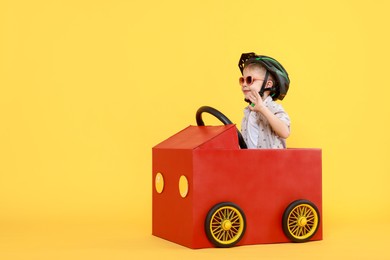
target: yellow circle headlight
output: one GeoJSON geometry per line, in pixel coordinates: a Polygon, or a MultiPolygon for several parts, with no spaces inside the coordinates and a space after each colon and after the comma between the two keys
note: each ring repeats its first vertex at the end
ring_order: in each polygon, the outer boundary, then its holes
{"type": "Polygon", "coordinates": [[[158,193],[162,193],[164,188],[164,179],[162,174],[161,173],[157,173],[155,179],[155,188],[157,192],[158,193]]]}
{"type": "Polygon", "coordinates": [[[188,182],[187,178],[183,175],[180,177],[179,184],[179,190],[181,197],[185,198],[188,194],[188,182]]]}

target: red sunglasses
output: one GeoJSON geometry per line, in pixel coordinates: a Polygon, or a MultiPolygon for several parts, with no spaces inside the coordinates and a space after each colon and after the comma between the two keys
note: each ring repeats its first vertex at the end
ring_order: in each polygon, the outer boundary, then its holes
{"type": "Polygon", "coordinates": [[[239,83],[242,87],[244,84],[245,82],[247,86],[249,86],[253,84],[255,82],[253,81],[260,80],[265,80],[263,79],[254,78],[251,76],[246,76],[248,77],[243,78],[245,77],[240,77],[239,79],[239,83]]]}

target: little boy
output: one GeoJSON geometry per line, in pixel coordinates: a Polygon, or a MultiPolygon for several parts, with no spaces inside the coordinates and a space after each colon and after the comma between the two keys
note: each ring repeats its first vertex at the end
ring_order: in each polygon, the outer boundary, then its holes
{"type": "Polygon", "coordinates": [[[241,133],[249,149],[260,148],[286,148],[286,143],[285,139],[290,135],[290,119],[281,105],[275,102],[276,99],[282,100],[288,91],[290,81],[287,73],[281,64],[271,57],[259,55],[252,53],[243,53],[238,64],[242,75],[239,80],[245,99],[249,104],[244,110],[244,117],[242,121],[241,133]]]}

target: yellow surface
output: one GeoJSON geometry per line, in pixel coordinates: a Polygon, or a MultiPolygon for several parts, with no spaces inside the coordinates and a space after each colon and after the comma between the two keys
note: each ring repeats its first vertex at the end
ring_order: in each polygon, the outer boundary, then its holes
{"type": "Polygon", "coordinates": [[[187,195],[189,191],[189,187],[187,178],[183,175],[182,175],[179,180],[178,189],[180,194],[182,198],[185,198],[187,195]]]}
{"type": "MultiPolygon", "coordinates": [[[[389,259],[390,223],[389,111],[388,62],[390,58],[388,30],[390,23],[388,1],[267,1],[106,1],[68,0],[50,1],[0,0],[0,259],[128,259],[137,256],[152,256],[165,259],[234,258],[271,258],[328,259],[339,256],[349,259],[389,259]],[[239,71],[237,64],[241,53],[250,51],[268,55],[279,60],[288,71],[292,82],[290,91],[282,103],[292,119],[292,134],[288,141],[289,147],[319,147],[323,149],[323,183],[324,241],[305,244],[289,244],[243,247],[226,250],[190,250],[151,236],[151,193],[153,188],[151,170],[151,147],[190,124],[195,124],[195,110],[202,105],[212,106],[222,111],[234,122],[240,123],[244,104],[238,83],[239,71]]],[[[205,117],[206,124],[216,122],[210,117],[205,117]]]]}
{"type": "Polygon", "coordinates": [[[164,189],[164,178],[162,174],[161,173],[157,173],[155,179],[155,188],[158,193],[162,193],[164,189]]]}

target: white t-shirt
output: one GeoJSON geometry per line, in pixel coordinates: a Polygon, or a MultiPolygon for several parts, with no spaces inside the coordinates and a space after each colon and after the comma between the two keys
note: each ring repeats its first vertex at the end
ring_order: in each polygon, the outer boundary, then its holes
{"type": "MultiPolygon", "coordinates": [[[[247,107],[244,110],[244,117],[242,121],[241,129],[242,135],[249,149],[253,149],[260,148],[264,149],[275,148],[286,148],[286,143],[285,139],[281,138],[273,131],[267,120],[264,116],[259,113],[252,111],[247,107]]],[[[290,118],[284,110],[282,106],[274,101],[270,95],[263,102],[266,107],[275,115],[281,120],[290,128],[290,118]]]]}

